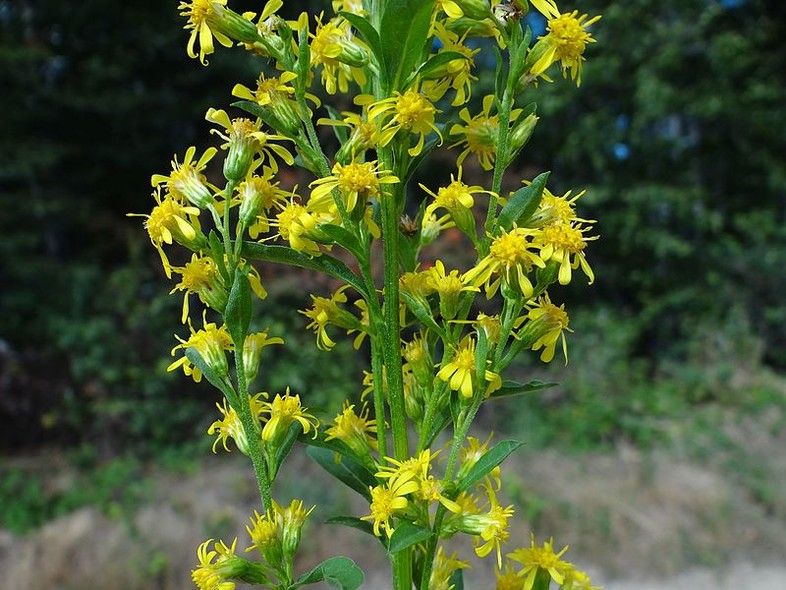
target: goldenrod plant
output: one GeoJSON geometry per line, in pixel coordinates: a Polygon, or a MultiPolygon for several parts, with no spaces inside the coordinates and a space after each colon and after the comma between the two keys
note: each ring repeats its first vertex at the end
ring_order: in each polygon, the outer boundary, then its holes
{"type": "Polygon", "coordinates": [[[218,418],[209,428],[214,451],[236,448],[250,458],[258,484],[261,507],[250,516],[247,541],[209,539],[199,546],[193,580],[200,590],[232,590],[236,582],[283,590],[323,581],[345,590],[361,587],[363,571],[347,557],[333,557],[304,572],[294,569],[302,528],[313,509],[298,498],[273,499],[273,484],[294,444],[305,444],[314,461],[368,502],[367,513],[331,519],[377,538],[389,558],[394,590],[459,590],[474,558],[493,560],[499,590],[591,589],[590,578],[563,559],[567,547],[556,551],[551,540],[520,548],[508,547],[514,508],[501,500],[501,463],[522,444],[511,439],[493,444],[469,435],[472,423],[482,404],[549,386],[537,380],[524,383],[503,379],[504,372],[518,354],[531,350],[548,363],[560,352],[567,363],[568,312],[550,299],[551,286],[566,285],[578,275],[594,281],[584,248],[594,237],[591,221],[576,214],[578,194],[553,195],[547,188],[548,172],[522,181],[517,191],[502,193],[503,176],[529,140],[538,122],[534,104],[520,105],[522,93],[559,69],[579,85],[586,46],[594,40],[587,28],[600,17],[560,11],[553,0],[333,0],[331,16],[302,14],[295,22],[278,16],[283,0],[268,0],[258,13],[235,13],[225,0],[187,0],[179,5],[189,33],[186,52],[205,66],[218,46],[240,47],[258,56],[261,71],[255,84],[232,87],[234,117],[214,107],[205,114],[219,142],[201,154],[193,146],[172,160],[170,172],[152,176],[154,206],[143,223],[169,277],[177,281],[171,293],[183,293],[182,320],[189,332],[178,338],[172,366],[198,382],[205,378],[219,392],[218,418]],[[333,294],[312,294],[312,306],[302,311],[320,349],[329,352],[344,333],[370,355],[370,370],[358,378],[358,391],[335,417],[321,422],[298,392],[258,392],[250,387],[263,375],[265,347],[285,344],[278,336],[253,330],[255,309],[266,296],[262,276],[271,264],[292,265],[328,275],[342,284],[333,294]],[[456,166],[448,186],[411,185],[414,172],[437,147],[454,154],[456,166]],[[422,251],[448,229],[466,236],[468,268],[452,268],[443,260],[427,260],[422,251]],[[467,107],[477,78],[475,61],[480,50],[496,56],[495,93],[482,97],[479,113],[467,107]],[[297,167],[311,179],[306,188],[283,189],[277,176],[283,167],[297,167]],[[317,84],[329,98],[347,95],[355,108],[341,113],[309,92],[317,84]],[[521,19],[531,9],[546,18],[546,33],[535,39],[521,19]],[[462,534],[474,538],[474,557],[451,550],[451,537],[462,534]],[[205,171],[216,157],[223,159],[224,186],[212,184],[205,171]],[[463,169],[475,160],[487,185],[467,185],[463,169]],[[339,148],[327,151],[317,127],[334,130],[339,148]],[[177,247],[187,250],[177,257],[188,262],[175,267],[168,254],[177,247]],[[408,202],[423,201],[415,211],[408,202]]]}

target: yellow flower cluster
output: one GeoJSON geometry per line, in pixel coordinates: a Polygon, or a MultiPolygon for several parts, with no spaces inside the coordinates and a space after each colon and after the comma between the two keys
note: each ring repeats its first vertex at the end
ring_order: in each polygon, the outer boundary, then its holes
{"type": "MultiPolygon", "coordinates": [[[[174,346],[169,371],[180,369],[198,383],[203,377],[220,391],[219,416],[208,428],[214,451],[234,445],[252,461],[262,502],[247,528],[258,562],[235,555],[236,543],[209,540],[199,546],[193,580],[201,590],[232,590],[237,582],[288,588],[340,574],[318,567],[304,577],[294,574],[294,558],[309,511],[300,499],[282,507],[270,493],[281,465],[296,441],[316,446],[314,460],[369,501],[363,525],[391,547],[397,587],[449,590],[471,565],[440,543],[460,533],[472,536],[476,557],[496,559],[498,588],[528,590],[551,580],[565,590],[591,587],[590,580],[553,550],[553,541],[512,551],[503,558],[515,509],[500,498],[502,462],[518,443],[492,444],[469,435],[470,426],[482,403],[529,387],[503,379],[503,373],[520,351],[532,350],[549,363],[560,347],[567,363],[568,313],[551,299],[551,287],[570,284],[576,271],[595,281],[586,253],[595,221],[576,214],[577,200],[585,193],[556,195],[546,188],[545,174],[506,194],[502,177],[530,139],[539,121],[534,105],[518,109],[523,88],[546,81],[553,65],[580,85],[586,47],[595,41],[589,29],[601,17],[560,11],[554,0],[438,0],[426,3],[331,1],[332,15],[303,13],[293,22],[280,16],[284,0],[266,0],[259,13],[233,11],[228,0],[181,0],[179,7],[188,35],[185,51],[205,65],[218,46],[239,46],[271,66],[230,88],[240,115],[213,107],[205,115],[218,141],[199,155],[195,146],[173,159],[169,173],[152,175],[154,208],[140,217],[176,294],[183,296],[181,319],[191,332],[174,346]],[[268,294],[255,261],[288,264],[330,275],[332,293],[312,296],[310,305],[300,311],[321,352],[334,349],[343,331],[371,360],[359,401],[344,400],[341,411],[320,431],[317,411],[309,410],[295,393],[251,393],[260,373],[262,350],[283,340],[258,329],[253,307],[268,294]],[[478,95],[478,65],[489,45],[508,57],[497,73],[493,94],[478,95]],[[441,182],[417,175],[418,168],[443,141],[455,155],[441,182]],[[546,17],[546,33],[532,41],[520,20],[530,7],[546,17]],[[457,255],[435,256],[432,244],[439,237],[455,241],[457,255]],[[402,528],[422,541],[395,552],[402,528]],[[454,434],[444,453],[432,448],[448,428],[454,434]],[[202,308],[202,328],[195,329],[190,317],[196,304],[202,308]],[[324,107],[312,86],[321,85],[323,97],[345,96],[324,107]],[[176,244],[188,253],[169,260],[176,244]],[[294,175],[295,166],[309,176],[294,175]]],[[[357,588],[355,577],[341,587],[357,588]]]]}

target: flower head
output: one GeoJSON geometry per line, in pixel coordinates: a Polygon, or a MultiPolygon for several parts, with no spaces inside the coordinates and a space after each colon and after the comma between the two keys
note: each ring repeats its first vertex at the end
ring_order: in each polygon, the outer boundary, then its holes
{"type": "Polygon", "coordinates": [[[389,520],[407,507],[408,503],[407,495],[415,492],[418,488],[417,484],[409,475],[401,475],[390,479],[386,484],[369,488],[371,496],[370,515],[361,517],[361,520],[373,520],[373,530],[376,536],[381,536],[381,530],[385,531],[386,535],[390,537],[394,530],[389,520]]]}
{"type": "Polygon", "coordinates": [[[235,583],[228,579],[243,570],[237,567],[243,567],[241,560],[235,556],[236,538],[229,548],[223,541],[215,541],[213,551],[208,550],[209,545],[214,539],[210,539],[199,545],[197,552],[199,566],[192,571],[192,580],[200,590],[235,590],[235,583]]]}
{"type": "Polygon", "coordinates": [[[198,218],[200,211],[197,207],[187,205],[169,194],[162,199],[160,186],[156,186],[153,193],[156,204],[149,215],[128,213],[129,216],[140,216],[145,218],[144,226],[153,245],[159,253],[167,278],[171,278],[171,267],[163,248],[163,244],[171,245],[174,241],[193,250],[199,250],[207,241],[201,231],[198,218]]]}
{"type": "Polygon", "coordinates": [[[269,415],[269,419],[262,430],[262,442],[268,442],[272,441],[274,445],[284,436],[293,422],[297,421],[301,426],[304,434],[308,434],[312,429],[316,438],[319,422],[315,417],[307,412],[307,408],[302,407],[299,395],[291,395],[288,387],[284,396],[277,393],[272,402],[263,402],[261,412],[269,415]]]}
{"type": "Polygon", "coordinates": [[[565,285],[570,282],[572,275],[571,270],[580,267],[588,279],[591,285],[594,281],[594,274],[586,259],[584,251],[587,242],[596,239],[597,236],[585,237],[583,233],[590,231],[591,227],[583,227],[579,224],[570,224],[558,223],[544,226],[536,240],[540,246],[540,257],[545,263],[552,259],[559,264],[558,280],[560,284],[565,285]]]}
{"type": "Polygon", "coordinates": [[[213,36],[223,47],[232,47],[232,40],[217,29],[216,25],[218,16],[215,9],[215,5],[226,7],[228,0],[192,0],[181,2],[179,6],[180,15],[186,17],[188,21],[184,28],[191,31],[187,46],[187,52],[190,58],[196,58],[195,44],[198,38],[200,44],[198,55],[201,63],[206,66],[205,56],[214,53],[213,36]]]}
{"type": "Polygon", "coordinates": [[[490,114],[494,99],[494,95],[486,95],[483,100],[481,112],[474,116],[470,116],[468,108],[464,108],[458,113],[464,124],[456,124],[451,127],[450,136],[458,136],[462,138],[450,146],[450,148],[461,145],[465,147],[456,161],[460,166],[470,153],[475,155],[484,170],[492,170],[496,155],[496,141],[499,128],[499,116],[490,114]]]}
{"type": "Polygon", "coordinates": [[[584,59],[583,55],[587,44],[596,42],[586,28],[598,21],[602,17],[596,16],[589,19],[587,14],[579,16],[578,10],[573,12],[552,16],[547,23],[547,34],[541,37],[533,49],[533,53],[542,53],[530,70],[529,75],[534,76],[543,75],[552,64],[559,62],[565,77],[570,70],[571,79],[576,81],[579,86],[581,82],[581,69],[584,59]]]}
{"type": "MultiPolygon", "coordinates": [[[[207,430],[208,435],[218,434],[212,446],[212,450],[215,454],[217,445],[221,444],[226,452],[230,452],[226,442],[231,438],[243,454],[250,455],[250,445],[243,426],[236,411],[228,405],[225,398],[222,404],[216,406],[222,415],[222,419],[214,421],[207,430]]],[[[264,393],[259,393],[253,396],[248,396],[252,417],[259,424],[262,414],[263,406],[260,398],[267,395],[264,393]]]]}
{"type": "MultiPolygon", "coordinates": [[[[176,336],[180,343],[172,349],[172,356],[179,349],[186,351],[190,348],[195,349],[207,366],[220,377],[226,377],[228,373],[228,363],[225,352],[233,350],[232,340],[224,324],[219,327],[214,323],[205,322],[203,317],[203,328],[195,332],[189,321],[189,328],[192,335],[186,340],[176,336]]],[[[185,353],[181,358],[169,365],[166,371],[172,371],[182,366],[185,375],[191,376],[197,383],[201,381],[202,373],[200,369],[191,363],[185,353]]]]}
{"type": "Polygon", "coordinates": [[[355,412],[355,405],[345,401],[342,412],[336,415],[332,425],[325,430],[326,440],[340,440],[361,457],[370,458],[370,449],[377,450],[376,434],[377,430],[376,422],[369,419],[369,409],[364,403],[359,414],[355,412]]]}
{"type": "Polygon", "coordinates": [[[195,163],[194,158],[197,149],[192,145],[187,150],[182,163],[178,162],[176,154],[171,162],[172,171],[169,176],[156,174],[151,177],[151,182],[153,187],[164,184],[171,195],[181,200],[190,202],[198,208],[203,209],[212,204],[214,187],[207,182],[203,172],[209,162],[217,152],[216,148],[208,148],[195,163]]]}
{"type": "Polygon", "coordinates": [[[531,537],[531,546],[527,548],[520,548],[509,554],[510,559],[519,563],[524,566],[520,574],[524,576],[524,590],[532,590],[538,571],[546,571],[557,584],[562,585],[566,574],[574,568],[571,563],[559,559],[569,550],[567,545],[558,553],[553,551],[553,538],[546,542],[541,546],[536,544],[534,532],[531,537]]]}
{"type": "MultiPolygon", "coordinates": [[[[369,120],[375,121],[379,118],[385,121],[381,128],[379,139],[379,146],[385,146],[401,131],[419,135],[416,145],[408,149],[410,156],[416,156],[422,151],[425,141],[425,137],[433,131],[437,133],[441,142],[442,134],[435,124],[435,114],[439,112],[429,99],[422,93],[415,88],[411,88],[402,93],[396,91],[393,96],[369,104],[368,112],[369,120]]],[[[371,98],[367,96],[361,96],[354,99],[357,104],[368,104],[371,98]]]]}
{"type": "Polygon", "coordinates": [[[526,316],[528,322],[519,334],[518,338],[534,351],[544,348],[540,357],[543,362],[550,362],[554,356],[557,342],[561,340],[563,353],[567,364],[567,345],[564,332],[569,331],[569,318],[564,308],[564,304],[557,306],[551,302],[547,292],[535,301],[527,303],[528,312],[526,316]]]}
{"type": "Polygon", "coordinates": [[[184,296],[181,322],[185,323],[189,315],[189,294],[197,294],[201,302],[215,310],[221,312],[225,309],[228,297],[226,288],[215,263],[209,256],[201,256],[193,254],[191,260],[182,267],[172,267],[173,271],[181,276],[181,280],[172,290],[170,294],[180,291],[184,291],[184,296]]]}
{"type": "Polygon", "coordinates": [[[385,170],[380,170],[378,161],[360,162],[353,161],[347,164],[336,163],[332,169],[333,175],[318,179],[310,184],[312,191],[309,206],[318,209],[334,207],[330,193],[337,188],[345,203],[347,211],[351,212],[357,208],[359,204],[364,210],[367,199],[379,197],[380,191],[380,185],[400,183],[399,179],[385,170]]]}
{"type": "Polygon", "coordinates": [[[335,94],[337,89],[342,93],[347,93],[349,88],[349,81],[354,80],[359,84],[364,84],[366,79],[362,67],[368,60],[368,49],[356,39],[350,35],[346,22],[341,19],[336,19],[323,23],[320,16],[317,20],[317,27],[315,33],[311,35],[310,52],[312,66],[322,65],[321,79],[328,94],[335,94]]]}
{"type": "Polygon", "coordinates": [[[538,233],[534,230],[523,228],[514,228],[507,232],[503,230],[501,234],[493,239],[489,254],[478,262],[476,266],[464,274],[464,281],[477,287],[485,286],[487,296],[491,297],[498,289],[502,281],[528,298],[532,295],[534,288],[528,276],[534,266],[545,267],[543,260],[533,251],[537,245],[533,243],[533,237],[538,233]]]}

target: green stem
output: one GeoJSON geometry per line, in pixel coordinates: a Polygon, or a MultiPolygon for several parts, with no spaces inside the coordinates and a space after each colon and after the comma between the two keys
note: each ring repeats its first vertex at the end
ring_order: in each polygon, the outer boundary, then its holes
{"type": "MultiPolygon", "coordinates": [[[[482,388],[477,388],[471,404],[462,415],[454,432],[453,442],[446,467],[445,480],[452,480],[461,446],[475,417],[484,397],[482,388]]],[[[428,589],[435,553],[441,530],[442,521],[446,511],[445,507],[441,504],[437,507],[433,528],[433,533],[428,543],[423,563],[423,569],[420,586],[421,590],[428,589]]]]}
{"type": "MultiPolygon", "coordinates": [[[[384,321],[377,293],[368,258],[358,261],[368,296],[366,300],[368,304],[371,348],[371,358],[373,381],[373,397],[377,430],[378,450],[380,458],[388,456],[387,436],[385,419],[386,413],[383,386],[384,381],[383,356],[380,339],[384,321]]],[[[370,244],[366,243],[365,252],[369,252],[370,244]]]]}
{"type": "Polygon", "coordinates": [[[259,444],[252,442],[261,440],[261,434],[257,423],[252,415],[248,395],[248,387],[245,376],[245,372],[242,355],[242,343],[235,346],[235,364],[240,408],[239,415],[246,438],[249,442],[249,451],[256,477],[260,494],[266,513],[273,510],[271,490],[271,484],[268,477],[267,465],[262,455],[262,450],[259,444]]]}
{"type": "Polygon", "coordinates": [[[509,148],[510,118],[513,101],[513,86],[515,82],[510,76],[511,66],[508,70],[508,78],[499,111],[499,125],[495,151],[496,155],[491,189],[492,193],[489,198],[489,205],[485,222],[485,234],[479,245],[478,250],[479,257],[485,256],[488,252],[490,241],[497,228],[497,209],[498,195],[501,189],[503,176],[507,166],[509,148]]]}
{"type": "Polygon", "coordinates": [[[388,397],[390,408],[394,455],[399,460],[406,460],[409,456],[409,451],[403,388],[403,382],[400,343],[399,304],[398,225],[397,202],[402,191],[398,184],[381,195],[383,252],[384,260],[384,296],[382,342],[388,389],[388,397]]]}

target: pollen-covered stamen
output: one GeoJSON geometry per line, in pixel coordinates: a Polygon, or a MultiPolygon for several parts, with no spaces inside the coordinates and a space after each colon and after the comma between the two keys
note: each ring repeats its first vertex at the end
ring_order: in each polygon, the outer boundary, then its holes
{"type": "Polygon", "coordinates": [[[572,254],[583,251],[586,245],[581,230],[567,225],[559,224],[561,225],[553,225],[544,227],[542,237],[544,243],[553,245],[556,249],[560,249],[572,254]]]}
{"type": "Polygon", "coordinates": [[[522,263],[528,263],[531,254],[527,249],[529,245],[529,241],[525,235],[518,233],[507,233],[495,239],[490,248],[490,255],[495,259],[508,265],[512,265],[522,263]]]}

